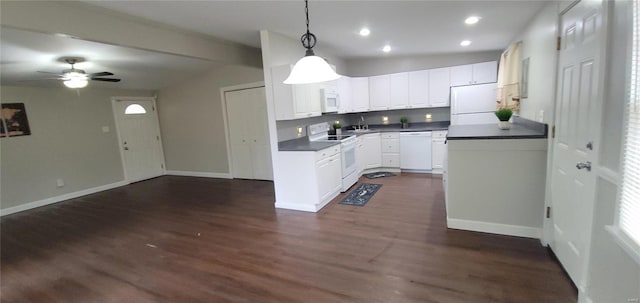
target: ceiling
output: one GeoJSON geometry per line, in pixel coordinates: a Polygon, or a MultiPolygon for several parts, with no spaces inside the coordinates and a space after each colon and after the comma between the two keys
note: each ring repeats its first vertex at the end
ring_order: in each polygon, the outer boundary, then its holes
{"type": "MultiPolygon", "coordinates": [[[[529,22],[545,3],[541,1],[339,1],[311,0],[310,5],[310,29],[318,38],[318,49],[344,59],[470,52],[504,49],[529,22]],[[474,26],[465,25],[462,20],[471,15],[482,17],[481,21],[474,26]],[[370,37],[360,37],[358,32],[364,25],[372,31],[370,37]],[[382,45],[389,43],[393,50],[387,54],[381,51],[382,45]],[[460,47],[460,41],[466,39],[473,41],[469,47],[460,47]]],[[[30,81],[48,76],[37,71],[59,72],[69,68],[68,64],[59,61],[59,57],[70,56],[84,57],[88,60],[75,66],[89,73],[110,71],[123,81],[118,83],[92,82],[91,86],[139,89],[160,89],[174,82],[193,77],[221,64],[199,59],[99,43],[71,38],[2,27],[0,31],[1,79],[2,85],[62,86],[61,81],[51,80],[30,81]]],[[[303,1],[149,1],[83,1],[91,5],[125,14],[255,47],[260,47],[259,29],[267,29],[298,40],[305,26],[303,1]]]]}
{"type": "MultiPolygon", "coordinates": [[[[318,46],[330,51],[334,55],[347,59],[382,56],[386,55],[381,50],[384,44],[389,43],[393,50],[388,55],[434,54],[496,50],[504,49],[542,7],[546,1],[451,1],[341,1],[313,0],[309,2],[310,29],[318,38],[318,46]],[[474,26],[465,25],[463,20],[472,14],[483,18],[474,26]],[[363,25],[371,29],[371,35],[365,38],[357,35],[363,25]],[[473,41],[469,47],[463,48],[459,44],[464,38],[473,41]]],[[[259,30],[265,29],[278,32],[297,40],[305,30],[304,1],[293,1],[87,1],[88,3],[131,15],[171,25],[255,47],[260,47],[259,30]]]]}
{"type": "Polygon", "coordinates": [[[52,76],[37,71],[56,72],[71,68],[69,64],[58,61],[63,56],[85,57],[87,61],[74,65],[79,69],[83,69],[87,73],[107,71],[114,73],[113,77],[123,79],[118,83],[112,83],[93,81],[90,86],[132,89],[158,89],[166,86],[171,83],[202,73],[217,65],[213,62],[202,60],[99,43],[60,36],[38,33],[3,27],[0,30],[1,41],[0,46],[2,71],[1,76],[2,85],[38,86],[43,87],[63,87],[62,82],[57,80],[35,80],[52,76]]]}

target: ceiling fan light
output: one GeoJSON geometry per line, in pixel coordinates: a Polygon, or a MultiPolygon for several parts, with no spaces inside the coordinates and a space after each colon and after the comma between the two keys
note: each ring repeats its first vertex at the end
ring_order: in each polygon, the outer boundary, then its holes
{"type": "Polygon", "coordinates": [[[76,78],[72,78],[68,80],[66,80],[63,82],[66,87],[71,88],[83,88],[87,86],[88,82],[86,79],[76,78]]]}
{"type": "Polygon", "coordinates": [[[288,77],[288,78],[283,81],[284,84],[304,84],[324,82],[334,80],[340,78],[341,76],[335,72],[331,66],[322,58],[317,56],[306,56],[297,61],[288,77]]]}

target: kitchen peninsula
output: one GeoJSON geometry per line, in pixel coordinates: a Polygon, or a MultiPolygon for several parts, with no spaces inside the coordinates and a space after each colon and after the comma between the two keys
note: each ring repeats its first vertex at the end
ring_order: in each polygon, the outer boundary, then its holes
{"type": "Polygon", "coordinates": [[[545,206],[545,187],[547,148],[547,125],[514,116],[511,130],[500,130],[496,124],[468,125],[451,125],[447,136],[448,160],[443,179],[445,190],[447,214],[447,224],[450,228],[535,238],[539,238],[542,230],[542,216],[545,206]]]}

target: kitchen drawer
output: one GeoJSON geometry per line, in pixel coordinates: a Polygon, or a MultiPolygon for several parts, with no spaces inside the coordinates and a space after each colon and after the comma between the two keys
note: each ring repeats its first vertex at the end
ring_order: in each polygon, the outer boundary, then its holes
{"type": "Polygon", "coordinates": [[[433,131],[432,134],[432,138],[446,138],[447,134],[448,131],[433,131]]]}
{"type": "Polygon", "coordinates": [[[399,139],[383,139],[381,143],[382,147],[382,153],[399,153],[400,149],[399,144],[399,139]]]}
{"type": "Polygon", "coordinates": [[[382,140],[389,139],[399,139],[399,133],[397,132],[390,132],[388,133],[381,133],[382,140]]]}
{"type": "Polygon", "coordinates": [[[340,145],[336,145],[316,152],[316,161],[320,161],[324,159],[328,158],[338,153],[340,153],[340,145]]]}
{"type": "Polygon", "coordinates": [[[398,153],[394,153],[386,154],[382,153],[382,167],[388,167],[399,168],[400,166],[400,156],[398,153]]]}

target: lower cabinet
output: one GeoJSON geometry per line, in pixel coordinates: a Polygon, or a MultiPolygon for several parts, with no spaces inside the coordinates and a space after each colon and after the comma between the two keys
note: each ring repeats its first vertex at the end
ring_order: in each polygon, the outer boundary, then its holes
{"type": "Polygon", "coordinates": [[[315,212],[323,207],[340,193],[342,185],[342,169],[340,144],[316,152],[310,151],[281,151],[277,153],[278,171],[278,180],[275,184],[276,200],[275,207],[281,208],[315,212]]]}
{"type": "Polygon", "coordinates": [[[382,160],[381,137],[379,132],[374,134],[366,134],[362,136],[362,143],[363,147],[362,160],[363,169],[377,168],[382,166],[382,160]]]}
{"type": "Polygon", "coordinates": [[[382,160],[382,167],[395,168],[400,168],[400,155],[399,132],[390,132],[388,133],[382,133],[381,136],[382,160]]]}

